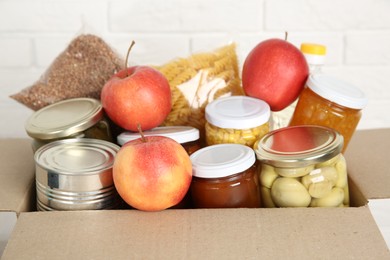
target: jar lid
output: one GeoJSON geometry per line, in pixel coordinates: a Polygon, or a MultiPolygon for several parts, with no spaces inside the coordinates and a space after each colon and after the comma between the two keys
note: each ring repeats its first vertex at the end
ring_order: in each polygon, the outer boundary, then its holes
{"type": "Polygon", "coordinates": [[[250,168],[255,163],[256,157],[253,149],[244,145],[236,144],[217,144],[202,148],[191,155],[190,157],[193,169],[193,176],[203,178],[212,178],[227,177],[244,171],[250,168]]]}
{"type": "Polygon", "coordinates": [[[35,161],[41,168],[61,174],[68,175],[79,175],[81,174],[86,175],[99,173],[112,167],[116,155],[120,148],[120,147],[110,142],[98,139],[80,138],[75,138],[73,139],[67,139],[51,142],[39,148],[36,152],[34,156],[35,161]]]}
{"type": "Polygon", "coordinates": [[[305,54],[319,55],[324,56],[326,55],[326,46],[320,44],[312,43],[302,43],[300,47],[301,51],[305,54]]]}
{"type": "Polygon", "coordinates": [[[301,125],[282,128],[267,133],[258,143],[255,151],[258,159],[262,162],[278,167],[304,167],[313,164],[326,161],[332,158],[340,153],[343,145],[343,137],[335,130],[327,127],[311,125],[301,125]]]}
{"type": "MultiPolygon", "coordinates": [[[[163,127],[157,127],[143,132],[144,136],[163,136],[168,137],[174,140],[180,144],[198,140],[199,138],[199,130],[193,127],[187,126],[165,126],[163,127]]],[[[123,132],[117,137],[117,141],[119,145],[124,145],[126,142],[140,138],[142,136],[138,133],[134,132],[123,132]]]]}
{"type": "Polygon", "coordinates": [[[25,125],[25,129],[28,135],[31,137],[43,140],[49,140],[67,137],[85,130],[89,128],[98,122],[103,118],[103,109],[99,100],[89,98],[76,98],[64,100],[47,106],[35,112],[28,118],[25,125]]]}
{"type": "Polygon", "coordinates": [[[205,116],[207,121],[213,125],[222,128],[246,129],[256,127],[268,122],[270,115],[270,106],[264,101],[259,99],[246,96],[231,96],[217,99],[207,105],[205,110],[206,114],[205,116]]]}
{"type": "Polygon", "coordinates": [[[336,103],[342,106],[348,107],[354,109],[361,109],[365,107],[368,101],[364,93],[358,88],[345,82],[339,80],[330,76],[321,74],[314,75],[310,75],[307,82],[307,86],[313,91],[322,97],[328,100],[336,103]]]}

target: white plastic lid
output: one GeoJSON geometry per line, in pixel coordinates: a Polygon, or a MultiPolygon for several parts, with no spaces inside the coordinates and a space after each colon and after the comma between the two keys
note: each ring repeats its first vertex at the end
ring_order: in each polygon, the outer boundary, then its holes
{"type": "Polygon", "coordinates": [[[192,162],[193,176],[203,178],[212,178],[227,177],[244,171],[251,167],[256,162],[256,157],[253,149],[244,145],[236,144],[218,144],[205,147],[197,151],[190,156],[192,162]]]}
{"type": "Polygon", "coordinates": [[[354,109],[361,109],[365,107],[368,101],[364,93],[358,88],[354,86],[347,83],[326,75],[319,74],[317,75],[310,75],[307,82],[308,87],[316,93],[322,97],[328,100],[336,103],[342,106],[348,107],[354,109]]]}
{"type": "MultiPolygon", "coordinates": [[[[157,127],[147,131],[143,132],[144,136],[163,136],[168,137],[174,140],[180,144],[198,140],[199,138],[199,130],[193,127],[187,126],[166,126],[162,127],[157,127]]],[[[117,137],[117,141],[119,145],[123,146],[126,142],[137,139],[141,137],[140,133],[132,132],[123,132],[117,137]]]]}
{"type": "Polygon", "coordinates": [[[305,52],[304,55],[306,59],[308,64],[311,65],[323,65],[325,64],[326,56],[322,55],[306,54],[305,52]]]}
{"type": "Polygon", "coordinates": [[[222,128],[246,129],[259,126],[267,122],[270,117],[270,106],[264,101],[259,99],[246,96],[230,96],[232,97],[219,98],[210,103],[206,107],[206,120],[213,125],[222,128]]]}

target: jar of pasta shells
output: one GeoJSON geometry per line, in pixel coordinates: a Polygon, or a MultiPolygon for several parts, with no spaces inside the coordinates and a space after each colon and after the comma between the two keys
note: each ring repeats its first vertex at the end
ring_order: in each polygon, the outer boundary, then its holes
{"type": "Polygon", "coordinates": [[[206,140],[207,145],[230,143],[240,144],[252,147],[256,141],[269,132],[270,107],[267,103],[259,99],[245,96],[231,96],[217,99],[207,105],[205,111],[206,122],[205,126],[206,140]]]}
{"type": "Polygon", "coordinates": [[[261,195],[264,207],[349,207],[349,191],[346,160],[341,152],[343,144],[343,136],[333,129],[326,127],[310,125],[304,126],[298,126],[282,128],[271,132],[264,136],[257,144],[255,148],[257,158],[260,163],[259,168],[259,176],[261,188],[261,195]]]}

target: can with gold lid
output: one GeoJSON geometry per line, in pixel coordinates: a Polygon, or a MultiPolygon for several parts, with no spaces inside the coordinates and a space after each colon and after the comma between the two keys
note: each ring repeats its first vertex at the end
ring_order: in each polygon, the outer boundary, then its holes
{"type": "Polygon", "coordinates": [[[311,125],[288,127],[272,131],[266,135],[256,144],[255,150],[259,163],[259,175],[261,187],[261,195],[264,207],[344,207],[349,206],[349,192],[346,160],[341,153],[343,142],[343,136],[333,129],[326,127],[311,125]]]}
{"type": "Polygon", "coordinates": [[[33,149],[34,151],[43,145],[53,141],[70,138],[91,138],[112,141],[111,131],[108,123],[104,115],[102,106],[99,100],[88,98],[74,98],[61,101],[47,106],[33,113],[27,120],[25,125],[25,129],[28,135],[34,139],[33,144],[33,149]]]}

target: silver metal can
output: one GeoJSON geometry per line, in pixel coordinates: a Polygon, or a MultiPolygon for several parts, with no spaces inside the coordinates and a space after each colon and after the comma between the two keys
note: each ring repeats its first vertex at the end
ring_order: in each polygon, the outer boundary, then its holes
{"type": "Polygon", "coordinates": [[[83,210],[106,209],[115,207],[119,203],[120,198],[115,188],[112,175],[112,167],[114,162],[115,156],[119,150],[119,146],[107,141],[96,139],[80,138],[55,141],[45,145],[37,150],[34,157],[36,165],[36,176],[37,206],[38,210],[83,210]]]}

